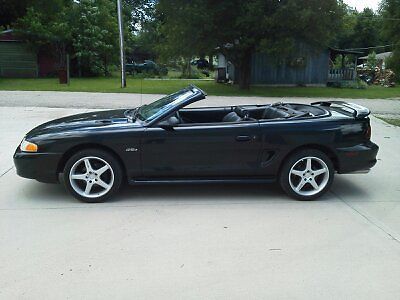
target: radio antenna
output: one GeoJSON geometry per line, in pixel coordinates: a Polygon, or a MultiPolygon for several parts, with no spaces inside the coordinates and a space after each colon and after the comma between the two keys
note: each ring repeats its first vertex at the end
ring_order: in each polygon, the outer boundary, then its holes
{"type": "Polygon", "coordinates": [[[143,78],[141,78],[140,85],[141,89],[139,90],[141,91],[140,96],[140,105],[141,107],[143,103],[142,102],[142,96],[143,92],[142,94],[142,88],[143,78]]]}

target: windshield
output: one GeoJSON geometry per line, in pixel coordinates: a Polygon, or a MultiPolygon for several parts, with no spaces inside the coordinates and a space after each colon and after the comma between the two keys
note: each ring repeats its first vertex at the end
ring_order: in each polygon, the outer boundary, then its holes
{"type": "Polygon", "coordinates": [[[169,110],[171,108],[178,105],[192,95],[194,93],[190,90],[185,89],[180,91],[164,97],[154,102],[140,107],[137,112],[137,116],[140,120],[148,122],[154,119],[158,116],[169,110]]]}

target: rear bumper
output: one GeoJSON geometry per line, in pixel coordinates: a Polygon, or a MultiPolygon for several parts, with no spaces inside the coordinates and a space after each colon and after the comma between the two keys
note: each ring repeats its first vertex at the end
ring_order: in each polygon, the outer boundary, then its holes
{"type": "Polygon", "coordinates": [[[35,179],[41,182],[50,183],[58,183],[57,172],[58,164],[60,160],[62,155],[55,153],[27,153],[17,150],[13,156],[14,162],[16,169],[17,174],[22,177],[31,179],[35,179]]]}
{"type": "Polygon", "coordinates": [[[338,173],[342,174],[349,173],[354,173],[358,171],[367,171],[373,167],[376,164],[377,160],[376,158],[379,148],[375,143],[369,141],[355,146],[344,148],[340,148],[336,149],[338,156],[339,164],[338,169],[338,173]]]}

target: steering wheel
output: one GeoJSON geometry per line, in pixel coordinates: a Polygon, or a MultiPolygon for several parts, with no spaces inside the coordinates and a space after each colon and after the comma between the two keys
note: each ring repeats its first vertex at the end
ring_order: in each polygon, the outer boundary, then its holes
{"type": "Polygon", "coordinates": [[[242,120],[246,120],[250,119],[250,118],[248,110],[240,106],[236,106],[235,110],[234,111],[242,118],[244,119],[242,120]]]}
{"type": "Polygon", "coordinates": [[[178,120],[181,125],[183,122],[183,120],[180,115],[179,111],[178,109],[175,113],[175,116],[178,120]]]}

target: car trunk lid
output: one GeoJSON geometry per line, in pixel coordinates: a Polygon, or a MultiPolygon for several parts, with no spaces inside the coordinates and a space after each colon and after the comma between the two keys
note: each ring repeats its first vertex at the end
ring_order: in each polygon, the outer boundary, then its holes
{"type": "Polygon", "coordinates": [[[313,104],[311,105],[318,105],[324,107],[332,108],[336,108],[336,110],[340,110],[345,113],[343,114],[349,113],[356,119],[362,119],[368,117],[370,114],[370,110],[367,108],[357,104],[343,101],[322,101],[318,102],[311,103],[313,104]]]}

